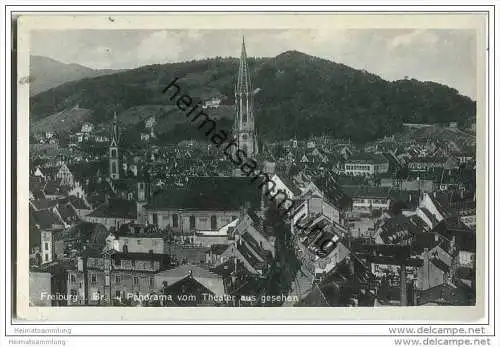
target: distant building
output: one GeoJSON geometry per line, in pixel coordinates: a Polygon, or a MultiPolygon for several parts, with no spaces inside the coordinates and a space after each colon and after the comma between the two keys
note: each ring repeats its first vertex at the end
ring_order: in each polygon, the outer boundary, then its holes
{"type": "Polygon", "coordinates": [[[112,131],[112,136],[109,148],[109,176],[112,180],[116,180],[120,178],[120,173],[119,150],[119,135],[117,122],[116,111],[114,114],[114,119],[112,131]]]}
{"type": "Polygon", "coordinates": [[[92,132],[94,127],[92,123],[85,123],[82,125],[81,132],[84,133],[90,133],[92,132]]]}
{"type": "Polygon", "coordinates": [[[98,207],[90,213],[82,217],[83,220],[92,223],[99,223],[104,225],[108,230],[112,227],[118,229],[121,225],[135,222],[137,218],[137,203],[133,200],[110,198],[106,202],[98,207]]]}
{"type": "Polygon", "coordinates": [[[220,97],[215,97],[215,96],[210,99],[205,101],[204,102],[202,106],[203,109],[217,109],[220,105],[222,101],[222,98],[220,97]]]}
{"type": "Polygon", "coordinates": [[[352,198],[352,212],[355,213],[366,214],[370,215],[375,210],[385,211],[389,209],[391,198],[391,192],[392,188],[388,187],[357,186],[343,186],[344,191],[352,198]]]}
{"type": "Polygon", "coordinates": [[[367,153],[360,154],[354,155],[345,161],[344,168],[346,174],[355,175],[355,176],[359,175],[368,176],[379,174],[387,173],[389,170],[389,160],[382,155],[371,154],[367,153]]]}

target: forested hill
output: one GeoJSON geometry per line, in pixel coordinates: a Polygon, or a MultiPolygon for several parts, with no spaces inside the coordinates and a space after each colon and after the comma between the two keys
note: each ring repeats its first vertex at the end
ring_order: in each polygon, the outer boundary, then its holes
{"type": "MultiPolygon", "coordinates": [[[[325,134],[365,142],[401,130],[403,123],[444,123],[455,121],[461,126],[466,126],[474,122],[476,104],[469,98],[461,95],[454,89],[432,82],[422,82],[412,79],[390,82],[366,71],[353,69],[347,66],[294,51],[289,51],[272,58],[248,59],[255,89],[261,89],[255,96],[255,111],[258,134],[268,139],[299,138],[325,134]]],[[[143,124],[142,108],[148,109],[148,114],[157,116],[159,132],[163,139],[169,141],[183,140],[183,136],[196,136],[182,118],[169,99],[170,94],[163,94],[162,90],[176,77],[181,77],[180,84],[184,92],[195,98],[204,99],[219,95],[226,96],[221,109],[209,111],[229,125],[233,116],[234,89],[239,60],[232,58],[215,58],[206,60],[146,66],[109,75],[70,82],[32,97],[30,101],[31,111],[31,120],[33,124],[52,114],[76,106],[91,110],[94,122],[108,124],[115,108],[128,119],[123,120],[128,127],[139,129],[143,124]]]]}
{"type": "Polygon", "coordinates": [[[30,95],[32,96],[60,85],[66,82],[80,80],[80,79],[110,74],[118,71],[119,70],[101,69],[103,70],[93,69],[77,64],[66,64],[47,57],[39,56],[30,56],[30,95]]]}

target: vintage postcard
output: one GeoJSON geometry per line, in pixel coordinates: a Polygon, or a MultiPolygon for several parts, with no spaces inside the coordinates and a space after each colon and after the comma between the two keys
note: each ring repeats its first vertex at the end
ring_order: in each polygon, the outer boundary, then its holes
{"type": "Polygon", "coordinates": [[[484,316],[487,279],[485,274],[487,225],[484,215],[486,182],[477,178],[485,175],[486,115],[485,111],[487,15],[470,13],[232,13],[25,14],[17,18],[18,129],[17,222],[17,319],[24,320],[246,320],[428,319],[472,321],[484,316]]]}

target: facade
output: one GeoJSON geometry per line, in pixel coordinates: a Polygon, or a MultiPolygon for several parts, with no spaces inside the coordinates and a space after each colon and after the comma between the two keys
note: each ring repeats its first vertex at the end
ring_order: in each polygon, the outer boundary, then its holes
{"type": "Polygon", "coordinates": [[[50,230],[41,230],[41,248],[42,264],[51,262],[57,259],[62,259],[64,255],[64,248],[63,229],[54,229],[50,230]]]}
{"type": "Polygon", "coordinates": [[[379,210],[383,211],[389,209],[391,198],[391,188],[389,187],[354,186],[343,186],[346,193],[352,197],[352,213],[371,214],[375,210],[379,210]]]}
{"type": "Polygon", "coordinates": [[[64,163],[60,166],[59,170],[56,175],[56,179],[60,179],[60,185],[62,186],[66,186],[73,187],[74,183],[75,183],[74,180],[73,175],[65,164],[64,163]]]}
{"type": "Polygon", "coordinates": [[[134,223],[137,219],[137,204],[134,200],[118,199],[108,199],[105,203],[100,206],[90,213],[82,217],[83,220],[92,223],[98,223],[104,225],[108,230],[112,228],[118,229],[122,224],[134,223]]]}
{"type": "Polygon", "coordinates": [[[161,209],[153,211],[147,211],[147,222],[158,226],[159,228],[164,229],[168,227],[176,231],[187,234],[197,232],[209,233],[212,232],[215,234],[222,227],[230,223],[238,217],[239,211],[238,209],[227,211],[214,211],[210,210],[188,211],[184,211],[180,209],[161,209]]]}
{"type": "Polygon", "coordinates": [[[163,254],[133,253],[99,252],[91,251],[91,253],[79,258],[77,268],[68,270],[67,281],[68,293],[79,298],[79,301],[68,301],[68,305],[96,305],[109,303],[109,298],[118,301],[129,299],[135,295],[146,295],[155,291],[154,275],[169,267],[169,257],[163,254]]]}
{"type": "Polygon", "coordinates": [[[146,223],[158,226],[161,229],[169,228],[175,232],[186,234],[202,233],[206,236],[217,235],[219,230],[237,219],[243,206],[247,204],[254,209],[259,209],[261,205],[261,192],[257,185],[250,185],[247,177],[191,177],[183,187],[173,188],[167,191],[160,191],[152,195],[149,203],[143,207],[146,218],[146,223]]]}
{"type": "Polygon", "coordinates": [[[167,249],[168,244],[166,234],[156,231],[146,231],[144,227],[139,225],[130,224],[126,225],[123,225],[115,235],[111,234],[108,238],[107,242],[111,242],[113,244],[112,248],[119,252],[128,253],[126,252],[135,253],[142,253],[165,254],[167,249]]]}
{"type": "Polygon", "coordinates": [[[367,153],[362,154],[353,156],[345,161],[344,168],[346,174],[357,176],[371,176],[379,174],[387,173],[389,170],[389,160],[382,155],[370,155],[367,153]]]}

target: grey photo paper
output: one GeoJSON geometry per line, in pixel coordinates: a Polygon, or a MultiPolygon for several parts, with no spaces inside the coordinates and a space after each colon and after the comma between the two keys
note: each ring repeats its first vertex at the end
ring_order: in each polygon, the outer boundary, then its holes
{"type": "Polygon", "coordinates": [[[52,313],[78,319],[77,308],[102,312],[129,312],[124,317],[166,315],[172,319],[193,315],[193,308],[218,309],[218,317],[247,314],[267,317],[335,317],[337,311],[378,317],[388,308],[412,318],[430,308],[464,320],[479,314],[474,310],[483,305],[485,234],[483,181],[476,179],[485,166],[475,159],[484,144],[475,132],[484,130],[484,16],[468,14],[459,15],[281,14],[100,14],[52,17],[43,14],[20,16],[17,41],[19,133],[26,143],[18,159],[19,218],[18,240],[18,303],[27,317],[50,318],[52,313]]]}

